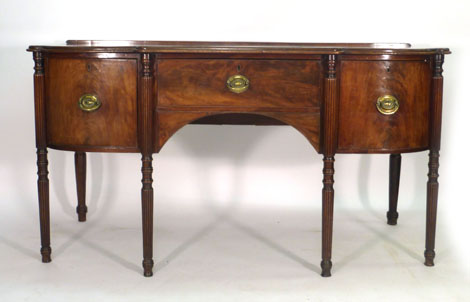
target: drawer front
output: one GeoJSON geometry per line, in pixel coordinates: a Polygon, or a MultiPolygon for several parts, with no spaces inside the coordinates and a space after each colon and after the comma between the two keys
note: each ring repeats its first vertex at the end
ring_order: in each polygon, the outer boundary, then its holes
{"type": "MultiPolygon", "coordinates": [[[[46,100],[47,130],[48,144],[53,147],[63,148],[68,146],[97,147],[124,149],[137,149],[137,61],[132,59],[81,59],[55,58],[51,57],[46,61],[46,100]],[[86,94],[95,96],[101,104],[97,110],[87,111],[86,103],[79,107],[79,100],[86,94]]],[[[88,99],[88,105],[92,106],[94,100],[88,99]]],[[[86,98],[82,101],[87,102],[86,98]]]]}
{"type": "Polygon", "coordinates": [[[429,63],[424,61],[342,61],[341,66],[339,120],[338,152],[366,152],[409,151],[428,148],[429,142],[431,70],[429,63]],[[397,102],[392,99],[378,100],[379,98],[388,95],[393,96],[397,102]],[[379,107],[383,112],[379,112],[379,107]]]}
{"type": "Polygon", "coordinates": [[[180,106],[199,107],[215,106],[265,108],[269,109],[276,108],[285,108],[297,109],[311,107],[319,107],[321,94],[321,65],[319,60],[236,60],[214,59],[169,59],[158,61],[158,105],[162,107],[180,106]],[[233,93],[227,86],[227,80],[234,75],[241,75],[247,78],[249,82],[248,89],[240,93],[233,93]]]}

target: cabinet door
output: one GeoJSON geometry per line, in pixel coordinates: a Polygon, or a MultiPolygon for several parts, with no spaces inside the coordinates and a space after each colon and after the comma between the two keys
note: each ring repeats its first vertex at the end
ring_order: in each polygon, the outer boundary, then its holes
{"type": "Polygon", "coordinates": [[[345,60],[341,63],[339,120],[338,147],[338,152],[402,152],[422,150],[428,148],[429,142],[430,104],[431,72],[430,65],[423,57],[423,60],[411,61],[373,61],[345,60]],[[396,104],[384,103],[379,98],[389,95],[396,99],[396,104]],[[392,109],[387,112],[379,112],[377,101],[386,109],[392,109]]]}
{"type": "Polygon", "coordinates": [[[78,146],[82,149],[115,151],[136,151],[138,147],[137,142],[137,62],[133,59],[103,59],[61,58],[49,57],[46,62],[46,100],[47,130],[48,146],[60,149],[70,149],[78,146]]]}

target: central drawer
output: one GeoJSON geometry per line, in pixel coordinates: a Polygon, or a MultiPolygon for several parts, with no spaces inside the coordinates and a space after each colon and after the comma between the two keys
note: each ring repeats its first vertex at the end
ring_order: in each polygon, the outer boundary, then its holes
{"type": "Polygon", "coordinates": [[[321,99],[321,64],[319,60],[261,60],[197,59],[166,59],[157,61],[158,78],[157,82],[158,92],[158,107],[222,107],[231,108],[235,111],[234,107],[247,108],[254,108],[272,110],[278,108],[285,110],[299,110],[310,107],[319,107],[321,99]],[[229,89],[228,81],[236,88],[242,88],[236,92],[229,89]]]}

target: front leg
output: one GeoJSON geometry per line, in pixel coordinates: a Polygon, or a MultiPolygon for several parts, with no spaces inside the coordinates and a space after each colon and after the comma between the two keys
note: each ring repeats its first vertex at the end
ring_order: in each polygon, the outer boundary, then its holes
{"type": "Polygon", "coordinates": [[[336,75],[337,59],[337,55],[329,55],[326,61],[327,65],[327,73],[324,81],[325,97],[322,114],[323,118],[322,126],[323,140],[323,179],[322,202],[322,256],[321,267],[322,269],[321,276],[326,277],[331,276],[332,260],[331,262],[332,250],[333,209],[334,207],[334,191],[333,187],[334,181],[334,156],[336,151],[337,143],[338,115],[338,95],[337,90],[338,88],[336,75]]]}
{"type": "Polygon", "coordinates": [[[334,179],[334,157],[327,157],[325,156],[323,160],[324,165],[323,172],[323,184],[324,184],[322,192],[322,258],[321,265],[322,271],[321,276],[326,277],[331,276],[332,260],[331,262],[332,250],[332,239],[333,219],[334,197],[334,191],[333,187],[334,179]]]}
{"type": "Polygon", "coordinates": [[[142,159],[142,188],[141,192],[142,208],[142,221],[143,243],[143,260],[142,264],[144,269],[144,276],[149,277],[153,275],[152,269],[154,264],[153,257],[153,193],[152,182],[153,184],[152,174],[153,170],[152,165],[152,155],[144,156],[143,154],[142,159]]]}
{"type": "Polygon", "coordinates": [[[35,51],[33,54],[35,64],[34,85],[35,112],[36,136],[38,179],[37,181],[38,189],[38,194],[40,221],[41,251],[42,262],[47,263],[51,261],[50,232],[49,188],[47,151],[46,128],[45,100],[44,69],[44,58],[42,53],[35,51]]]}

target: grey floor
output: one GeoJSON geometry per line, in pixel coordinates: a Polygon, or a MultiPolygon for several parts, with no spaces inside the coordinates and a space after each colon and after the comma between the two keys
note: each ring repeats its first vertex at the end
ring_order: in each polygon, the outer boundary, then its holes
{"type": "Polygon", "coordinates": [[[92,215],[86,223],[79,223],[68,216],[56,217],[52,225],[53,263],[46,264],[40,263],[37,219],[6,218],[2,223],[0,238],[0,301],[158,301],[207,301],[470,301],[470,284],[451,251],[452,243],[447,241],[445,224],[439,223],[436,266],[432,268],[423,266],[424,217],[422,212],[401,212],[398,226],[387,226],[382,212],[337,210],[335,214],[333,262],[333,277],[325,278],[319,277],[321,252],[320,211],[279,209],[268,211],[254,209],[202,209],[198,212],[169,207],[156,213],[154,259],[156,263],[152,279],[141,276],[141,234],[138,214],[116,217],[110,215],[100,218],[92,215]]]}

